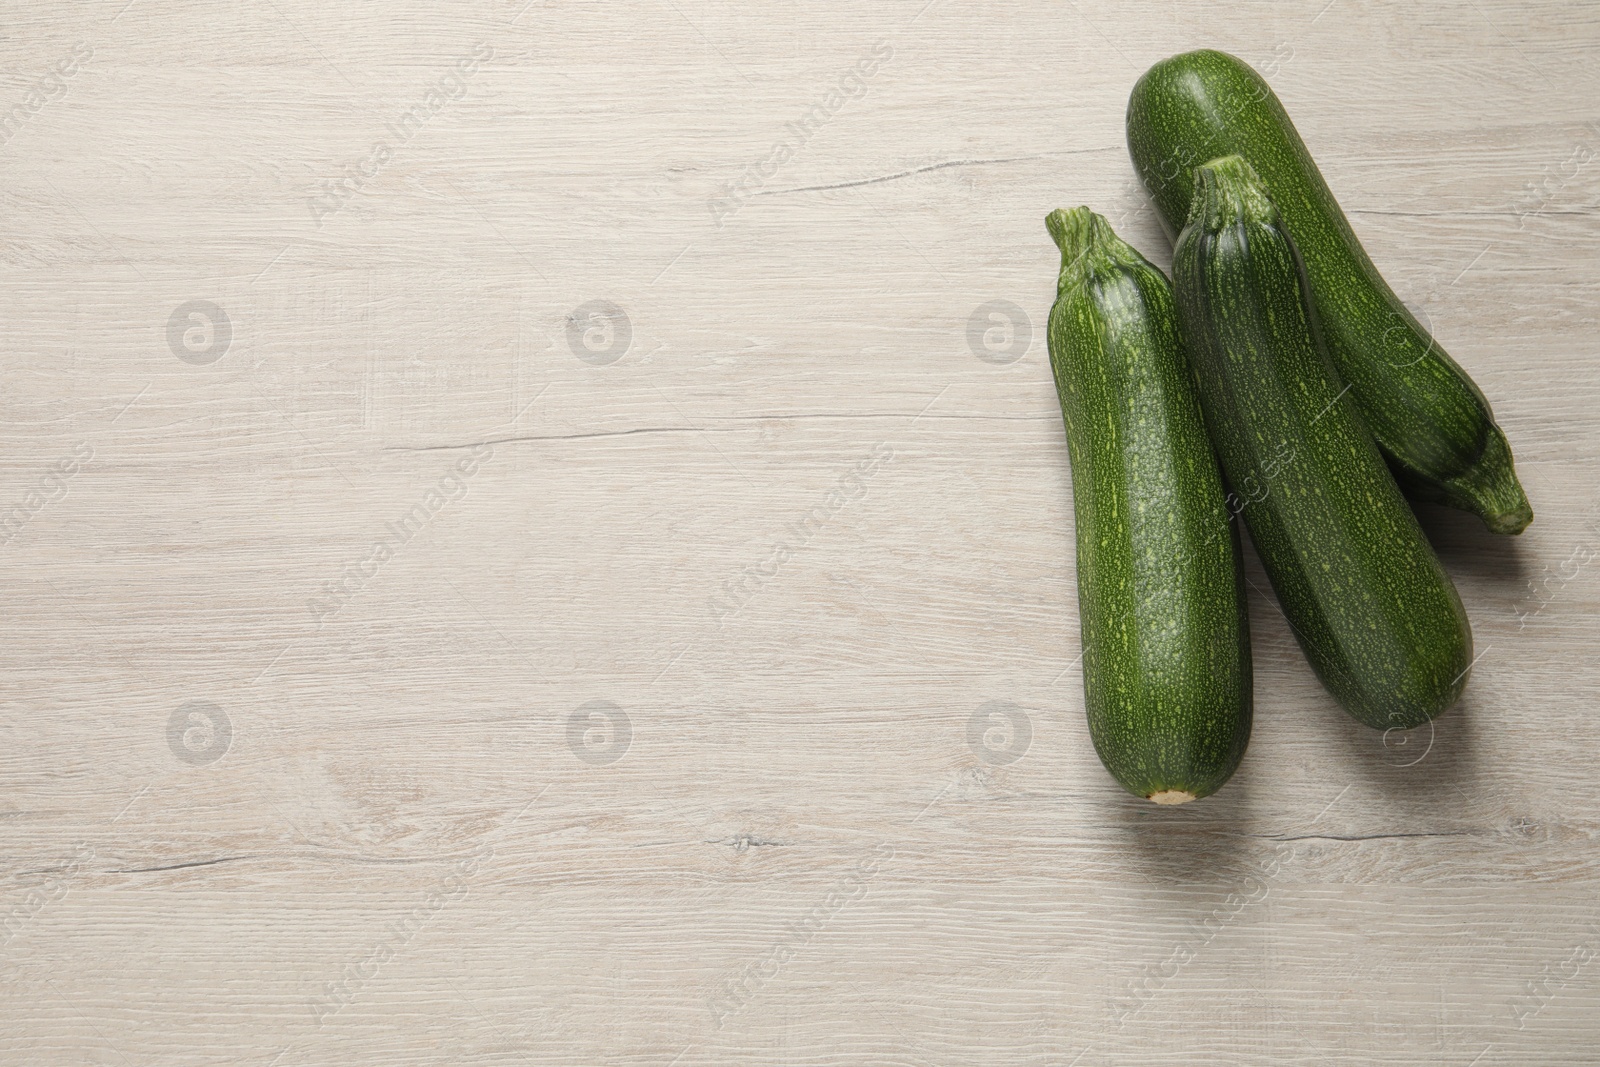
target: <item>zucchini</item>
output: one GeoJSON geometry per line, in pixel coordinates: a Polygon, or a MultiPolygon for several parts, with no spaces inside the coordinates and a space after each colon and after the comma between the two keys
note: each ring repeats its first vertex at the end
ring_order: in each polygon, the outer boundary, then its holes
{"type": "Polygon", "coordinates": [[[1517,534],[1532,520],[1532,512],[1515,472],[1509,445],[1481,391],[1420,324],[1386,284],[1363,249],[1278,99],[1252,67],[1223,52],[1202,49],[1161,60],[1142,76],[1131,93],[1126,116],[1127,139],[1133,162],[1171,238],[1184,226],[1191,205],[1194,167],[1210,159],[1237,153],[1252,165],[1279,206],[1303,258],[1328,350],[1384,454],[1410,495],[1476,513],[1494,533],[1517,534]]]}
{"type": "Polygon", "coordinates": [[[1045,224],[1063,254],[1057,296],[1049,317],[1048,344],[1069,445],[1076,527],[1077,574],[1087,718],[1093,743],[1107,770],[1130,792],[1163,804],[1181,803],[1214,793],[1232,775],[1246,748],[1252,720],[1251,664],[1238,535],[1226,511],[1219,473],[1185,363],[1170,284],[1161,272],[1115,235],[1104,218],[1083,207],[1051,212],[1045,224]]]}
{"type": "Polygon", "coordinates": [[[1193,207],[1174,251],[1173,278],[1182,329],[1208,430],[1229,484],[1247,488],[1249,501],[1240,511],[1282,608],[1306,656],[1323,683],[1354,718],[1377,729],[1409,728],[1429,720],[1453,704],[1464,688],[1471,661],[1472,636],[1461,601],[1384,462],[1322,343],[1299,254],[1272,199],[1247,161],[1232,155],[1198,167],[1193,207]]]}

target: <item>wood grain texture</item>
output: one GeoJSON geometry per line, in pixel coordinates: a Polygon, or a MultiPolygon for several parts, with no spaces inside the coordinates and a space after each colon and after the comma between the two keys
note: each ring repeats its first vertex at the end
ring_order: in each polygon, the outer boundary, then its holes
{"type": "Polygon", "coordinates": [[[1192,1064],[1592,1064],[1600,1042],[1600,729],[1594,619],[1600,602],[1600,386],[1594,373],[1600,226],[1599,11],[1578,3],[1306,3],[1067,5],[831,2],[783,10],[677,0],[372,4],[13,1],[0,38],[0,332],[0,502],[6,506],[0,825],[0,1061],[21,1064],[1192,1064]],[[1467,605],[1481,656],[1462,705],[1421,735],[1385,738],[1348,720],[1314,681],[1250,558],[1258,721],[1242,770],[1207,802],[1165,811],[1123,795],[1094,759],[1083,717],[1068,462],[1042,332],[1058,266],[1044,213],[1087,202],[1164,268],[1171,253],[1128,165],[1121,128],[1127,90],[1151,61],[1201,45],[1224,48],[1265,69],[1381,271],[1486,391],[1515,448],[1537,520],[1512,541],[1438,508],[1420,513],[1467,605]],[[1014,350],[974,352],[968,319],[992,300],[1021,309],[1014,350]],[[628,343],[607,323],[573,316],[595,300],[623,310],[628,343]],[[355,173],[363,184],[333,211],[327,185],[355,173]],[[452,64],[489,49],[456,92],[452,64]]]}

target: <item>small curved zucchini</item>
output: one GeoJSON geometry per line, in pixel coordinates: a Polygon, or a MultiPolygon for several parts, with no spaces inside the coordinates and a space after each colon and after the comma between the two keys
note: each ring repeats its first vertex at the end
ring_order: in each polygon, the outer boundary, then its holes
{"type": "Polygon", "coordinates": [[[1350,384],[1369,429],[1410,495],[1476,513],[1495,533],[1518,534],[1532,519],[1532,511],[1516,476],[1510,448],[1482,392],[1418,322],[1386,284],[1363,249],[1279,100],[1252,67],[1221,51],[1201,50],[1174,56],[1155,64],[1132,89],[1126,116],[1127,139],[1133,163],[1172,238],[1187,222],[1196,165],[1236,153],[1252,165],[1277,203],[1303,258],[1328,351],[1343,380],[1350,384]]]}
{"type": "Polygon", "coordinates": [[[1114,234],[1105,219],[1083,207],[1050,213],[1046,225],[1062,252],[1062,267],[1048,328],[1050,357],[1067,431],[1076,521],[1077,568],[1087,719],[1097,754],[1116,780],[1132,793],[1168,805],[1213,794],[1232,775],[1246,748],[1252,720],[1251,662],[1237,530],[1229,521],[1219,474],[1184,359],[1170,285],[1160,271],[1114,234]]]}
{"type": "Polygon", "coordinates": [[[1453,705],[1466,683],[1473,641],[1461,601],[1396,484],[1322,346],[1299,257],[1275,205],[1247,161],[1232,155],[1198,167],[1193,208],[1175,249],[1173,275],[1182,326],[1211,440],[1231,486],[1245,489],[1251,501],[1241,512],[1280,604],[1314,670],[1345,709],[1359,721],[1379,729],[1414,727],[1453,705]]]}

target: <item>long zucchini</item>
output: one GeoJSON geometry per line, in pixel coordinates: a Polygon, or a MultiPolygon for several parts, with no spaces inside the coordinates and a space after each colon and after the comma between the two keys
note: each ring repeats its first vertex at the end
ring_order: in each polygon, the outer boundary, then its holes
{"type": "Polygon", "coordinates": [[[1083,207],[1052,212],[1045,222],[1063,255],[1057,295],[1047,326],[1050,357],[1067,431],[1076,521],[1077,568],[1087,718],[1095,748],[1106,768],[1129,792],[1167,805],[1210,795],[1231,776],[1245,751],[1252,719],[1251,662],[1237,530],[1229,521],[1218,471],[1182,352],[1170,285],[1160,271],[1114,234],[1105,219],[1083,207]]]}
{"type": "Polygon", "coordinates": [[[1272,199],[1247,161],[1234,155],[1199,166],[1191,215],[1175,247],[1173,276],[1182,327],[1208,430],[1227,479],[1233,487],[1251,486],[1250,502],[1240,511],[1285,615],[1314,670],[1344,708],[1357,720],[1379,729],[1415,727],[1441,713],[1460,697],[1471,662],[1472,635],[1459,596],[1430,546],[1331,363],[1318,331],[1299,254],[1272,199]]]}
{"type": "Polygon", "coordinates": [[[1495,533],[1517,534],[1532,520],[1532,512],[1514,469],[1510,448],[1479,388],[1424,329],[1383,280],[1362,247],[1277,97],[1252,67],[1225,53],[1203,49],[1159,61],[1138,81],[1130,97],[1125,123],[1132,160],[1171,237],[1184,226],[1192,197],[1194,168],[1210,159],[1237,153],[1253,165],[1278,205],[1303,257],[1329,353],[1344,380],[1349,383],[1370,429],[1406,489],[1415,497],[1444,503],[1478,514],[1495,533]]]}

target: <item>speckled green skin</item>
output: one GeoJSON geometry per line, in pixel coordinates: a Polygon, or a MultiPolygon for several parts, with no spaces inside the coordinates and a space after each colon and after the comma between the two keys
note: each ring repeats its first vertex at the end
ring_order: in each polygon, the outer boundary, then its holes
{"type": "Polygon", "coordinates": [[[1134,165],[1172,238],[1187,220],[1195,167],[1215,158],[1237,153],[1251,163],[1276,201],[1304,260],[1328,350],[1344,381],[1350,383],[1367,424],[1407,491],[1417,498],[1444,503],[1477,514],[1496,533],[1517,534],[1532,520],[1532,512],[1514,469],[1510,448],[1479,388],[1423,328],[1383,280],[1359,242],[1277,97],[1252,67],[1225,53],[1202,49],[1156,63],[1132,89],[1126,117],[1127,140],[1134,165]]]}
{"type": "Polygon", "coordinates": [[[1097,753],[1116,780],[1137,796],[1180,790],[1201,798],[1216,791],[1232,775],[1246,748],[1252,720],[1252,681],[1247,619],[1237,532],[1229,521],[1219,474],[1182,352],[1171,289],[1165,277],[1088,208],[1051,212],[1046,224],[1063,253],[1057,298],[1049,317],[1049,350],[1068,437],[1076,521],[1077,573],[1088,724],[1097,753]]]}
{"type": "Polygon", "coordinates": [[[1175,247],[1174,282],[1181,324],[1208,429],[1230,486],[1253,486],[1241,512],[1285,615],[1318,676],[1353,718],[1377,729],[1408,728],[1429,720],[1453,704],[1465,686],[1472,656],[1472,636],[1462,604],[1338,377],[1316,329],[1302,264],[1276,208],[1247,162],[1233,155],[1199,168],[1192,214],[1175,247]]]}

